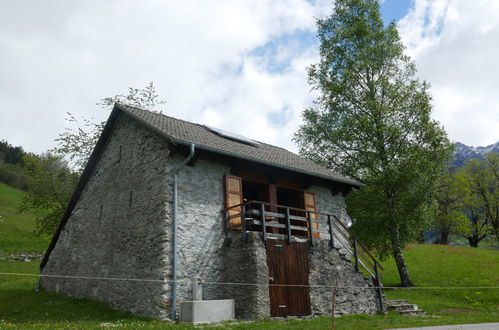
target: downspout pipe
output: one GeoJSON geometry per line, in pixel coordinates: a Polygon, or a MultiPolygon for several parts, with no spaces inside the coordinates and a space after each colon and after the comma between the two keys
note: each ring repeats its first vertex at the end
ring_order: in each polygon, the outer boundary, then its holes
{"type": "Polygon", "coordinates": [[[195,151],[195,144],[191,142],[190,149],[190,153],[174,170],[174,180],[173,203],[173,210],[172,233],[172,246],[173,244],[172,253],[172,301],[171,306],[172,320],[176,320],[176,312],[177,308],[176,304],[177,296],[177,238],[178,216],[178,209],[177,205],[178,201],[178,175],[181,169],[193,158],[195,151]]]}

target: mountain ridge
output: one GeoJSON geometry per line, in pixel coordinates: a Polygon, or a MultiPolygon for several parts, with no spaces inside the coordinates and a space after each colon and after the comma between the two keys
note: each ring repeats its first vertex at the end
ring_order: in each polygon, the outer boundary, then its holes
{"type": "Polygon", "coordinates": [[[471,159],[484,159],[486,154],[490,152],[495,152],[499,153],[499,141],[495,143],[487,146],[479,146],[475,147],[466,145],[460,142],[454,142],[455,149],[454,153],[453,166],[458,167],[463,166],[466,160],[471,159]]]}

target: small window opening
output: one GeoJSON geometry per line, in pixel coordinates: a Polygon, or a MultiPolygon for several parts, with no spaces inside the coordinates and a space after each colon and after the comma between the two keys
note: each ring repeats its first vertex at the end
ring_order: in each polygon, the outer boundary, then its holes
{"type": "MultiPolygon", "coordinates": [[[[289,189],[280,187],[277,187],[277,203],[280,205],[286,206],[298,209],[304,209],[303,192],[300,190],[289,189]]],[[[307,223],[304,221],[290,219],[290,225],[295,226],[307,227],[307,223]]],[[[306,216],[305,212],[298,210],[290,209],[290,216],[296,216],[305,218],[306,216]]],[[[307,236],[307,232],[298,230],[292,230],[291,233],[296,236],[307,236]]],[[[278,212],[285,212],[284,208],[278,212]]]]}
{"type": "MultiPolygon", "coordinates": [[[[242,181],[243,202],[255,201],[260,202],[270,202],[268,185],[266,184],[259,183],[243,180],[242,181]]],[[[245,207],[250,210],[256,210],[258,213],[260,210],[260,204],[254,203],[256,204],[250,204],[245,207]]],[[[254,230],[259,231],[261,230],[259,225],[253,225],[255,226],[250,226],[249,230],[254,230]]],[[[269,206],[265,206],[265,210],[269,210],[269,206]]],[[[255,219],[260,217],[254,216],[255,219]]]]}
{"type": "Polygon", "coordinates": [[[132,205],[133,195],[133,191],[130,191],[129,200],[129,207],[133,206],[132,205]]]}
{"type": "Polygon", "coordinates": [[[242,188],[243,192],[243,199],[245,202],[250,201],[254,201],[269,202],[268,191],[268,185],[264,184],[247,181],[243,180],[242,182],[243,186],[242,188]]]}

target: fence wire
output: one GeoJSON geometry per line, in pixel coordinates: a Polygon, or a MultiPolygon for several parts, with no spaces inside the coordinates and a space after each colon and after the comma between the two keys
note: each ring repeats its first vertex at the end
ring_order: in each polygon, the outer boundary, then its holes
{"type": "MultiPolygon", "coordinates": [[[[69,275],[43,274],[21,273],[0,272],[0,275],[9,276],[24,276],[44,278],[78,279],[93,280],[118,281],[152,282],[156,282],[168,284],[172,283],[187,284],[191,284],[193,280],[188,279],[173,281],[165,279],[152,279],[132,278],[110,277],[83,276],[69,275]]],[[[325,288],[334,289],[332,288],[345,289],[349,288],[358,289],[378,289],[374,286],[354,286],[332,285],[315,285],[293,284],[254,283],[234,282],[201,281],[199,282],[200,284],[213,286],[217,285],[240,286],[261,286],[284,287],[297,287],[320,288],[325,288]]],[[[450,286],[414,287],[381,286],[382,289],[422,290],[451,290],[474,289],[480,290],[491,289],[499,289],[499,286],[450,286]]]]}

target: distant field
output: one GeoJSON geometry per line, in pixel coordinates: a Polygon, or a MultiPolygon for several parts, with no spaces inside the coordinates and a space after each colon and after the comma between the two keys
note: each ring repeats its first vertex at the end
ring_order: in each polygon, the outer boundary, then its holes
{"type": "Polygon", "coordinates": [[[22,198],[22,192],[8,186],[0,182],[0,252],[15,252],[19,251],[28,252],[40,252],[47,248],[50,239],[47,235],[39,237],[32,235],[36,225],[35,222],[36,214],[30,213],[18,214],[17,209],[21,202],[22,198]]]}
{"type": "MultiPolygon", "coordinates": [[[[499,252],[495,251],[469,248],[434,245],[410,245],[406,251],[406,258],[412,276],[417,288],[410,290],[402,289],[384,291],[389,299],[406,299],[426,310],[430,314],[425,316],[405,316],[392,312],[387,315],[359,315],[338,317],[335,322],[336,329],[383,329],[400,327],[489,322],[499,322],[499,290],[489,288],[499,286],[499,252]],[[434,287],[464,287],[466,286],[484,286],[490,289],[424,289],[434,287]]],[[[52,293],[43,292],[35,293],[36,277],[29,277],[9,275],[0,275],[0,328],[85,329],[99,329],[106,328],[129,329],[143,328],[148,329],[195,329],[191,326],[160,322],[134,316],[130,314],[114,310],[104,304],[88,299],[75,299],[52,293]]],[[[328,317],[320,317],[310,320],[298,320],[280,321],[268,320],[251,323],[229,324],[208,329],[329,329],[332,320],[328,317]]],[[[39,262],[0,262],[0,272],[23,273],[37,274],[39,262]]],[[[395,265],[392,259],[382,263],[386,270],[383,275],[384,286],[397,286],[398,280],[395,265]]]]}

